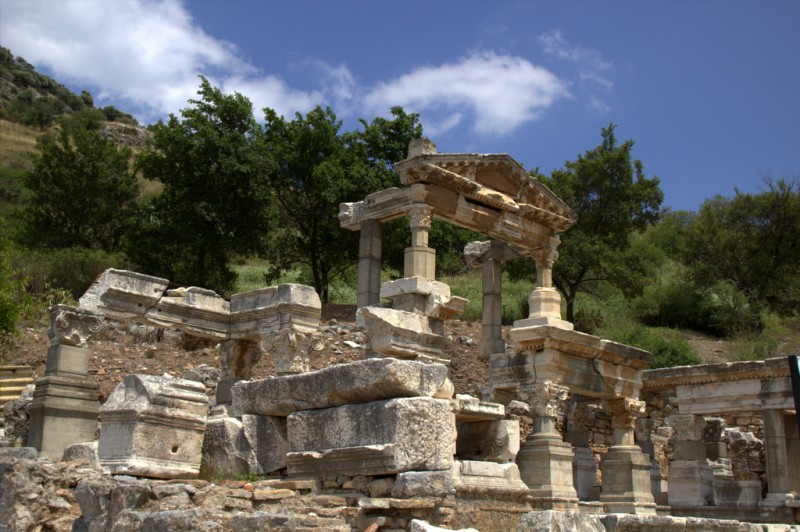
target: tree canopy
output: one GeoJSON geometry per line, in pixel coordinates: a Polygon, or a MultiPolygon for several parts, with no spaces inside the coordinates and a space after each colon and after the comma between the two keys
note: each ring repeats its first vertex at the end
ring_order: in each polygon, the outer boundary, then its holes
{"type": "Polygon", "coordinates": [[[130,148],[120,147],[90,127],[81,113],[73,117],[61,119],[57,130],[40,137],[37,143],[40,152],[33,157],[34,167],[26,179],[26,186],[30,189],[31,197],[24,213],[25,234],[27,241],[36,246],[63,248],[74,246],[113,251],[118,249],[134,210],[139,187],[130,164],[132,155],[130,148]]]}
{"type": "Polygon", "coordinates": [[[658,220],[663,197],[658,178],[645,178],[642,162],[632,158],[633,141],[629,140],[621,144],[617,143],[614,123],[601,130],[602,141],[600,145],[586,152],[575,160],[567,162],[563,169],[555,170],[550,177],[539,175],[539,179],[576,212],[579,220],[574,227],[564,233],[553,273],[554,285],[566,299],[568,321],[574,322],[574,305],[578,291],[591,291],[593,284],[600,281],[628,282],[627,273],[635,264],[630,260],[636,258],[625,254],[631,234],[658,220]]]}
{"type": "Polygon", "coordinates": [[[271,226],[272,204],[266,178],[273,158],[260,151],[258,141],[261,131],[253,116],[252,103],[239,93],[225,95],[202,77],[198,100],[189,100],[193,106],[183,109],[180,118],[171,114],[166,123],[160,121],[151,128],[153,135],[149,148],[137,159],[144,177],[163,183],[163,191],[144,208],[140,227],[132,239],[128,254],[147,271],[165,276],[181,284],[203,286],[228,294],[236,277],[228,265],[232,254],[252,252],[261,248],[271,226]]]}
{"type": "Polygon", "coordinates": [[[348,201],[358,201],[368,194],[397,184],[397,178],[390,169],[393,162],[404,158],[409,141],[422,133],[417,114],[406,114],[399,106],[392,109],[392,119],[377,118],[370,123],[360,120],[363,130],[341,133],[341,123],[331,109],[318,106],[306,115],[296,114],[294,120],[288,121],[270,109],[265,109],[264,150],[276,162],[269,176],[270,188],[279,206],[278,216],[280,220],[273,235],[272,249],[269,255],[276,272],[300,265],[308,268],[314,288],[326,302],[330,282],[357,262],[358,234],[341,229],[338,220],[339,204],[348,201]]]}

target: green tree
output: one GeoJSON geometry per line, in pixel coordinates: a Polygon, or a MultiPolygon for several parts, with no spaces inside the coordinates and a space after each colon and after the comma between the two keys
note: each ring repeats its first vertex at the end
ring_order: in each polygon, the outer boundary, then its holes
{"type": "Polygon", "coordinates": [[[270,256],[276,271],[304,265],[310,272],[313,284],[323,301],[327,301],[330,282],[357,262],[358,234],[341,229],[338,220],[339,203],[360,200],[367,194],[399,184],[391,169],[394,162],[404,158],[409,141],[422,133],[417,114],[406,114],[399,106],[392,109],[393,119],[377,118],[370,123],[361,120],[362,130],[341,134],[341,123],[330,108],[317,107],[304,116],[298,113],[290,122],[265,108],[264,150],[274,157],[275,167],[270,176],[270,186],[280,207],[280,222],[274,236],[270,256]]]}
{"type": "Polygon", "coordinates": [[[686,251],[683,258],[698,286],[709,286],[719,283],[727,283],[743,294],[756,309],[768,308],[783,315],[790,314],[800,306],[800,180],[773,180],[767,175],[764,179],[766,190],[757,194],[737,192],[732,198],[717,197],[707,200],[688,226],[686,251]]]}
{"type": "Polygon", "coordinates": [[[86,129],[80,121],[61,119],[59,128],[54,133],[41,136],[37,141],[39,153],[33,156],[34,167],[26,178],[26,185],[31,191],[29,202],[23,214],[26,239],[31,245],[58,248],[76,246],[109,251],[117,250],[135,208],[138,185],[130,164],[131,150],[125,147],[120,147],[94,130],[86,129]]]}
{"type": "Polygon", "coordinates": [[[143,209],[142,224],[132,236],[128,252],[133,260],[150,273],[164,276],[177,283],[206,287],[228,295],[236,278],[229,265],[233,254],[259,250],[270,230],[271,197],[265,181],[272,155],[259,150],[260,127],[254,118],[251,101],[240,94],[225,95],[202,77],[197,100],[189,100],[192,106],[181,110],[181,118],[171,115],[166,123],[160,121],[151,128],[153,135],[149,148],[137,159],[144,177],[162,182],[164,191],[143,209]]]}
{"type": "Polygon", "coordinates": [[[549,178],[542,176],[537,177],[576,212],[579,220],[574,227],[564,233],[553,273],[554,285],[566,299],[567,321],[574,322],[575,299],[578,291],[591,292],[594,284],[606,281],[623,288],[631,287],[630,270],[645,267],[637,262],[637,256],[627,253],[633,232],[644,230],[648,225],[658,220],[663,197],[658,178],[645,178],[641,161],[632,158],[633,141],[629,140],[621,144],[617,143],[614,123],[603,129],[601,144],[579,156],[575,161],[567,162],[563,169],[555,170],[549,178]]]}

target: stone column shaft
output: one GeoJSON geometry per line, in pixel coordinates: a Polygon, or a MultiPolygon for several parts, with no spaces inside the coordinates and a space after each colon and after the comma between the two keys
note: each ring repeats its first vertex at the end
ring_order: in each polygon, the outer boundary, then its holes
{"type": "Polygon", "coordinates": [[[216,400],[218,404],[231,403],[231,388],[236,381],[250,379],[253,365],[260,359],[261,353],[258,342],[242,340],[227,340],[220,343],[220,378],[217,388],[216,400]]]}
{"type": "Polygon", "coordinates": [[[789,481],[788,472],[789,464],[786,446],[786,439],[785,418],[782,410],[767,409],[763,411],[765,435],[767,478],[767,486],[768,492],[767,501],[772,501],[777,504],[785,501],[786,495],[789,491],[789,481]]]}
{"type": "Polygon", "coordinates": [[[491,259],[485,259],[482,265],[482,289],[483,293],[482,310],[482,333],[480,345],[482,356],[487,357],[495,353],[505,353],[505,343],[502,338],[502,265],[499,260],[491,259]]]}
{"type": "Polygon", "coordinates": [[[412,205],[408,212],[411,231],[411,246],[405,249],[404,264],[404,277],[408,278],[417,276],[426,278],[431,280],[435,279],[435,250],[428,246],[428,235],[432,220],[433,209],[429,206],[424,204],[412,205]]]}
{"type": "Polygon", "coordinates": [[[376,220],[366,220],[361,223],[359,246],[358,281],[357,307],[380,304],[380,283],[382,251],[382,224],[376,220]]]}

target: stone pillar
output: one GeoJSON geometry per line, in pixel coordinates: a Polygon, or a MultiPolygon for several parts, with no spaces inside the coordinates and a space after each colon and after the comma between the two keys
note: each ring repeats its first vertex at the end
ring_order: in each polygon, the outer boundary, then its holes
{"type": "Polygon", "coordinates": [[[220,343],[220,363],[221,369],[216,398],[217,404],[231,404],[231,388],[236,381],[250,379],[253,365],[260,359],[262,353],[257,342],[242,340],[227,340],[220,343]]]}
{"type": "Polygon", "coordinates": [[[284,329],[266,336],[261,341],[262,352],[272,351],[276,376],[289,375],[308,372],[310,368],[310,351],[320,351],[324,346],[324,342],[316,334],[300,332],[290,329],[284,329]]]}
{"type": "Polygon", "coordinates": [[[555,262],[558,258],[557,248],[560,243],[559,235],[554,235],[545,247],[536,250],[532,252],[537,268],[537,288],[529,295],[529,315],[528,319],[516,321],[514,326],[519,327],[545,325],[569,330],[573,329],[573,325],[561,318],[561,297],[558,291],[553,287],[552,278],[552,270],[555,262]]]}
{"type": "Polygon", "coordinates": [[[702,416],[687,414],[671,415],[668,419],[669,424],[674,430],[671,440],[673,447],[673,459],[670,465],[668,479],[668,499],[670,506],[705,506],[713,504],[713,472],[706,459],[706,445],[703,439],[705,421],[702,416]]]}
{"type": "Polygon", "coordinates": [[[382,224],[376,220],[365,220],[361,224],[359,247],[357,307],[362,307],[372,305],[378,305],[380,301],[381,262],[382,254],[382,224]]]}
{"type": "MultiPolygon", "coordinates": [[[[766,506],[784,506],[787,500],[793,500],[794,497],[789,488],[789,470],[790,464],[787,454],[785,420],[783,410],[765,409],[763,413],[765,433],[765,442],[768,493],[762,504],[766,506]]],[[[790,466],[797,467],[796,461],[790,466]]]]}
{"type": "Polygon", "coordinates": [[[74,443],[94,441],[99,407],[97,400],[98,385],[88,374],[89,350],[85,347],[90,336],[101,329],[102,316],[93,312],[85,311],[62,305],[57,305],[48,309],[51,325],[49,332],[50,344],[47,356],[45,375],[37,380],[29,411],[31,418],[28,445],[36,448],[41,454],[54,460],[60,460],[65,448],[74,443]]]}
{"type": "Polygon", "coordinates": [[[435,250],[428,247],[428,235],[432,220],[433,209],[429,206],[424,204],[414,204],[409,208],[408,213],[411,230],[411,246],[405,249],[404,268],[404,278],[419,276],[430,280],[435,280],[435,250]]]}
{"type": "Polygon", "coordinates": [[[578,497],[573,482],[572,464],[574,455],[570,444],[563,441],[555,426],[559,404],[567,400],[568,388],[550,381],[545,381],[518,388],[518,395],[530,404],[534,418],[534,429],[522,445],[517,457],[517,462],[522,480],[530,489],[532,505],[537,509],[577,510],[578,497]]]}
{"type": "Polygon", "coordinates": [[[482,267],[482,289],[483,293],[482,308],[482,333],[480,346],[481,356],[489,358],[493,353],[505,353],[505,343],[502,338],[502,265],[500,261],[492,258],[483,260],[482,267]]]}
{"type": "Polygon", "coordinates": [[[601,461],[601,466],[603,483],[601,489],[600,502],[604,504],[607,513],[655,514],[655,504],[651,489],[651,466],[649,458],[634,442],[634,429],[636,417],[644,413],[645,402],[630,398],[606,399],[606,406],[612,417],[613,437],[613,444],[601,461]]]}

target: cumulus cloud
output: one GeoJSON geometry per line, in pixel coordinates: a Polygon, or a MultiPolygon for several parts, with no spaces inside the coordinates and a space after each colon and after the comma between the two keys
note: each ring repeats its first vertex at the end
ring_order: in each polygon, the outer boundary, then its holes
{"type": "Polygon", "coordinates": [[[220,86],[237,90],[249,96],[259,105],[267,105],[283,112],[308,109],[320,98],[318,93],[293,89],[275,76],[264,75],[244,60],[234,44],[209,36],[198,26],[180,1],[122,0],[60,0],[56,2],[32,2],[25,0],[3,0],[0,34],[3,45],[34,64],[48,66],[59,79],[94,85],[100,90],[95,96],[100,100],[123,100],[141,109],[145,119],[162,116],[186,106],[187,99],[194,97],[199,83],[197,76],[201,74],[218,81],[220,86]]]}
{"type": "MultiPolygon", "coordinates": [[[[432,111],[436,108],[446,110],[446,116],[436,120],[432,128],[438,132],[443,132],[458,125],[461,121],[463,112],[468,111],[475,115],[474,131],[485,134],[506,134],[522,124],[535,119],[558,99],[569,95],[565,84],[557,77],[546,69],[534,65],[524,58],[488,53],[470,55],[458,62],[420,68],[393,80],[379,84],[366,94],[364,100],[366,109],[373,112],[383,112],[389,105],[401,105],[409,110],[422,113],[424,120],[426,111],[432,111]]],[[[427,123],[426,131],[432,129],[427,123]]]]}

